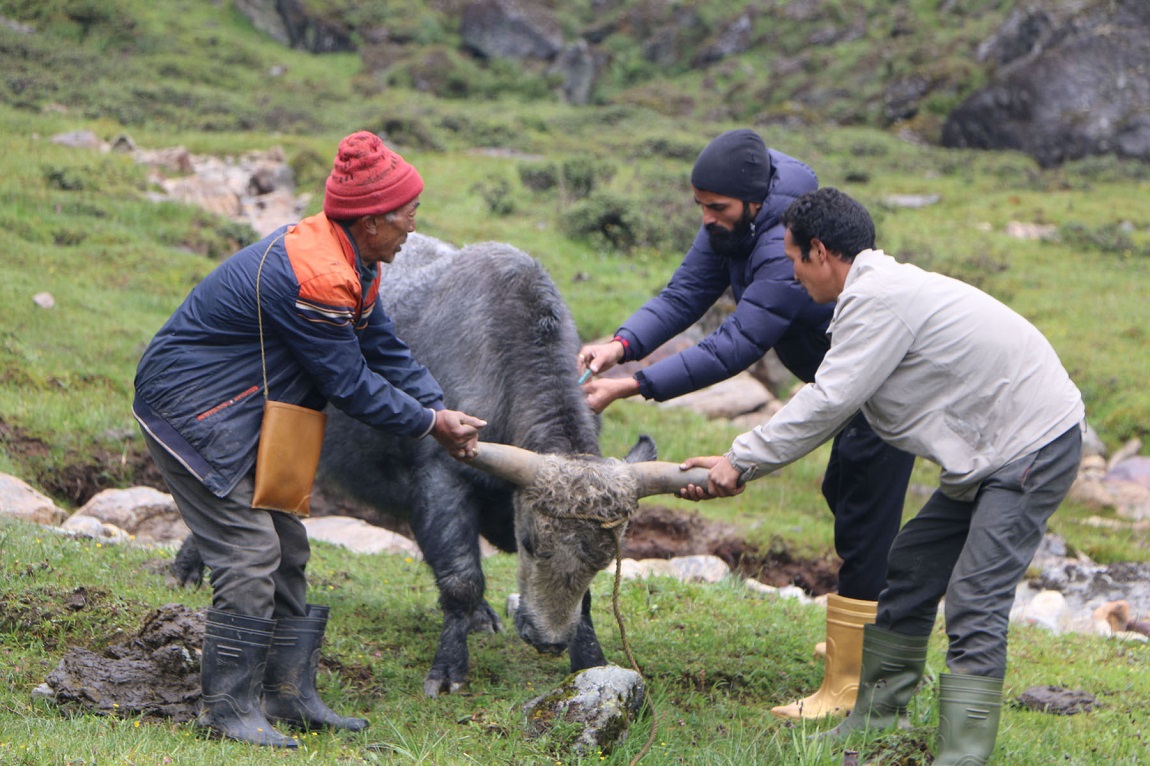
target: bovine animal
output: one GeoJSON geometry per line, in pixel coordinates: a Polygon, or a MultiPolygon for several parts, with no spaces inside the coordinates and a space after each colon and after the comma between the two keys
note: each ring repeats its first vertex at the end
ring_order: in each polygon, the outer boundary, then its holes
{"type": "MultiPolygon", "coordinates": [[[[423,688],[430,697],[465,685],[469,664],[467,633],[501,630],[501,620],[485,599],[479,535],[504,551],[519,551],[521,598],[515,620],[518,633],[541,652],[569,652],[572,672],[606,663],[591,618],[590,580],[615,554],[611,535],[592,521],[574,520],[560,537],[540,535],[538,523],[516,522],[513,474],[492,475],[454,459],[432,439],[413,440],[380,433],[330,407],[318,482],[335,487],[389,515],[408,519],[439,589],[443,623],[436,654],[423,688]],[[530,588],[533,581],[555,586],[530,588]]],[[[539,262],[511,246],[485,242],[458,250],[431,238],[412,235],[394,263],[382,269],[381,300],[398,333],[444,388],[446,405],[486,419],[481,440],[497,444],[479,450],[485,459],[498,444],[599,462],[599,419],[588,407],[577,384],[576,357],[580,343],[571,317],[556,287],[539,262]]],[[[203,570],[186,544],[175,562],[177,580],[187,582],[203,570]]],[[[654,460],[653,442],[641,438],[627,460],[654,460]]],[[[555,517],[570,512],[570,508],[553,507],[555,517]]],[[[568,502],[561,496],[551,502],[556,507],[568,502]]]]}

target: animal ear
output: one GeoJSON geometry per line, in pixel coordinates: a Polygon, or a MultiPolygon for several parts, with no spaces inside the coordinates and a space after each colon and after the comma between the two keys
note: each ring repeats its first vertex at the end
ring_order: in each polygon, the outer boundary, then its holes
{"type": "Polygon", "coordinates": [[[636,442],[631,448],[624,459],[625,463],[636,463],[646,461],[653,461],[657,459],[657,449],[656,444],[653,438],[646,434],[641,434],[636,442]]]}
{"type": "Polygon", "coordinates": [[[533,484],[542,463],[542,458],[538,453],[510,445],[496,443],[479,442],[476,457],[470,459],[467,464],[491,474],[507,480],[522,488],[533,484]]]}

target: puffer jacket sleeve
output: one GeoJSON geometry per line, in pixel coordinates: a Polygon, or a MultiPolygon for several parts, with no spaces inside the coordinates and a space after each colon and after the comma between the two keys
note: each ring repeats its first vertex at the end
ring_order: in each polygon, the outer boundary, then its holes
{"type": "Polygon", "coordinates": [[[370,369],[386,378],[391,384],[417,400],[424,406],[435,410],[444,409],[444,393],[428,369],[415,359],[409,347],[397,335],[392,321],[383,311],[378,302],[369,320],[367,329],[360,337],[361,349],[370,369]]]}
{"type": "MultiPolygon", "coordinates": [[[[783,253],[782,226],[776,225],[762,235],[751,258],[743,264],[746,286],[737,302],[735,309],[715,331],[695,346],[660,361],[637,373],[641,393],[648,398],[663,401],[712,385],[746,370],[774,346],[809,304],[810,298],[793,276],[793,267],[783,253]]],[[[707,259],[718,260],[712,254],[707,259]]]]}
{"type": "Polygon", "coordinates": [[[655,297],[649,300],[620,326],[617,335],[628,340],[628,349],[625,361],[643,359],[657,348],[698,321],[730,284],[728,273],[722,261],[711,253],[705,230],[701,228],[695,241],[665,288],[655,297]]]}

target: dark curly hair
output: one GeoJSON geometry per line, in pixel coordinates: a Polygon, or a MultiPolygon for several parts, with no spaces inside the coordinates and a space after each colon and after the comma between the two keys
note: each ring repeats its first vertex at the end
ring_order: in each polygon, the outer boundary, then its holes
{"type": "Polygon", "coordinates": [[[869,213],[863,205],[834,187],[824,187],[798,197],[783,213],[781,222],[791,233],[791,238],[800,249],[804,261],[809,260],[811,241],[817,238],[825,245],[828,251],[845,261],[852,262],[858,253],[875,246],[875,226],[869,213]]]}

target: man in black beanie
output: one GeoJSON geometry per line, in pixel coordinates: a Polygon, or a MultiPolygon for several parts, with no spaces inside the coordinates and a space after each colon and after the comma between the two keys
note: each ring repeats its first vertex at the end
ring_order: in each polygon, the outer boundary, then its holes
{"type": "MultiPolygon", "coordinates": [[[[580,350],[579,367],[597,375],[620,363],[641,359],[695,323],[730,287],[737,306],[718,329],[696,346],[661,360],[630,376],[593,378],[583,385],[590,406],[599,413],[616,400],[637,394],[662,402],[706,387],[743,372],[773,347],[780,361],[800,380],[810,383],[829,346],[827,330],[835,304],[816,304],[795,278],[792,264],[785,255],[780,217],[793,200],[819,186],[814,172],[802,162],[767,146],[754,130],[738,129],[721,133],[701,151],[690,174],[694,198],[702,213],[702,229],[666,287],[625,321],[610,342],[586,345],[580,350]]],[[[886,580],[888,550],[900,526],[906,490],[915,457],[890,446],[877,437],[860,412],[834,438],[822,490],[835,519],[835,547],[841,559],[838,593],[828,596],[826,663],[822,687],[808,698],[772,709],[779,717],[814,719],[850,712],[857,694],[864,624],[873,622],[878,595],[886,580]]]]}

